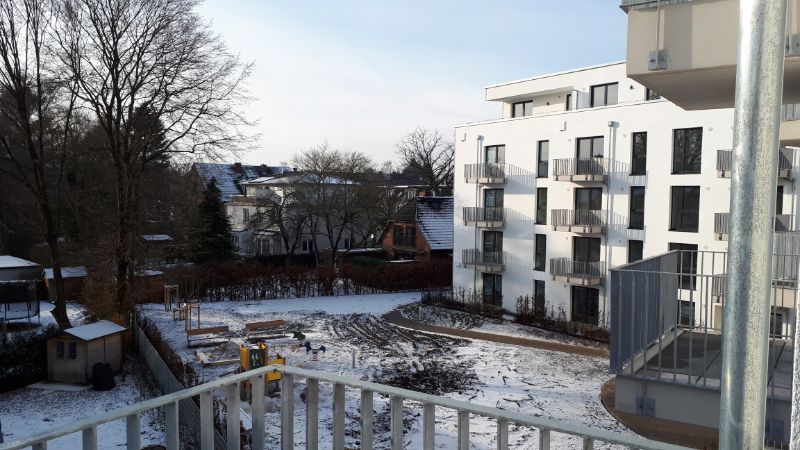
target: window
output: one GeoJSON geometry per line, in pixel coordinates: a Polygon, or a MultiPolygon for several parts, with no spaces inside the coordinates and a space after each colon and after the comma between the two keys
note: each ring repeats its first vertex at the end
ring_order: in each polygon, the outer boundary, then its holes
{"type": "Polygon", "coordinates": [[[597,85],[591,87],[591,107],[611,105],[617,104],[618,100],[618,83],[608,83],[610,84],[597,85]]]}
{"type": "Polygon", "coordinates": [[[535,234],[535,261],[534,270],[541,271],[545,271],[546,261],[546,235],[542,234],[535,234]]]}
{"type": "Polygon", "coordinates": [[[65,353],[65,345],[64,341],[56,341],[56,358],[59,359],[64,359],[65,353]]]}
{"type": "Polygon", "coordinates": [[[538,314],[544,314],[546,306],[545,295],[545,282],[542,280],[534,280],[534,312],[538,314]]]}
{"type": "Polygon", "coordinates": [[[532,99],[528,101],[518,102],[512,104],[512,117],[516,118],[517,117],[522,117],[531,115],[532,111],[533,103],[532,99]]]}
{"type": "Polygon", "coordinates": [[[598,325],[599,319],[599,292],[597,289],[573,286],[571,290],[572,321],[580,322],[594,325],[598,325]]]}
{"type": "Polygon", "coordinates": [[[549,141],[538,141],[537,158],[537,177],[542,178],[548,177],[549,151],[549,141]]]}
{"type": "Polygon", "coordinates": [[[644,225],[645,197],[645,187],[641,186],[632,186],[630,189],[629,225],[629,229],[643,229],[644,225]]]}
{"type": "Polygon", "coordinates": [[[482,220],[490,221],[497,220],[502,220],[503,216],[502,207],[503,209],[503,196],[504,192],[503,189],[486,189],[484,192],[484,216],[482,220]]]}
{"type": "Polygon", "coordinates": [[[500,307],[502,306],[502,276],[497,274],[482,273],[483,289],[483,299],[484,303],[500,307]]]}
{"type": "Polygon", "coordinates": [[[643,241],[639,240],[629,240],[628,249],[628,263],[636,262],[643,259],[643,241]]]}
{"type": "Polygon", "coordinates": [[[302,251],[306,252],[310,252],[314,250],[313,240],[309,239],[302,241],[302,251]]]}
{"type": "Polygon", "coordinates": [[[647,132],[638,132],[632,134],[632,151],[631,168],[630,175],[646,175],[647,138],[647,132]]]}
{"type": "Polygon", "coordinates": [[[698,247],[696,244],[674,243],[669,243],[668,250],[673,251],[678,250],[678,265],[677,270],[680,275],[680,289],[694,289],[696,284],[697,262],[697,253],[698,247]]]}
{"type": "Polygon", "coordinates": [[[600,261],[600,238],[574,237],[573,244],[573,260],[579,262],[596,262],[600,261]]]}
{"type": "Polygon", "coordinates": [[[683,326],[694,326],[695,306],[695,302],[691,301],[680,300],[678,303],[678,309],[679,307],[678,316],[679,324],[683,326]]]}
{"type": "Polygon", "coordinates": [[[646,87],[646,91],[645,100],[648,100],[646,101],[661,99],[661,95],[654,91],[646,87]]]}
{"type": "Polygon", "coordinates": [[[687,129],[675,129],[673,132],[673,166],[672,170],[673,174],[697,174],[701,173],[702,133],[702,128],[691,128],[687,129]]]}
{"type": "Polygon", "coordinates": [[[240,238],[238,234],[233,234],[231,237],[232,240],[234,244],[239,244],[240,242],[240,238]]]}
{"type": "Polygon", "coordinates": [[[536,221],[537,224],[547,224],[547,188],[537,188],[536,221]]]}
{"type": "Polygon", "coordinates": [[[576,155],[578,159],[602,158],[604,154],[604,136],[597,136],[593,137],[577,138],[577,148],[576,155]]]}
{"type": "Polygon", "coordinates": [[[776,201],[776,207],[775,214],[778,215],[783,214],[783,202],[784,190],[784,186],[777,186],[776,201]]]}
{"type": "Polygon", "coordinates": [[[774,311],[770,313],[770,319],[769,332],[771,336],[782,336],[784,327],[784,318],[782,313],[774,311]]]}
{"type": "Polygon", "coordinates": [[[499,256],[502,251],[502,243],[503,237],[502,232],[496,231],[483,231],[483,252],[486,254],[485,257],[486,262],[501,262],[499,256]]]}
{"type": "Polygon", "coordinates": [[[416,228],[413,226],[407,226],[395,225],[393,231],[393,245],[396,247],[416,247],[416,228]]]}
{"type": "Polygon", "coordinates": [[[574,205],[576,211],[597,211],[602,209],[602,188],[575,188],[575,196],[574,205]]]}
{"type": "Polygon", "coordinates": [[[572,103],[572,99],[573,97],[571,93],[566,95],[566,99],[565,103],[566,103],[565,108],[568,112],[569,111],[573,109],[572,103]]]}
{"type": "Polygon", "coordinates": [[[242,212],[243,214],[243,223],[247,224],[249,222],[250,218],[250,212],[248,208],[243,208],[242,212]]]}
{"type": "Polygon", "coordinates": [[[494,145],[490,146],[486,146],[484,154],[484,163],[490,163],[488,164],[499,163],[503,163],[504,159],[505,145],[494,145]]]}
{"type": "Polygon", "coordinates": [[[700,192],[700,186],[673,186],[671,189],[670,231],[694,232],[698,231],[699,204],[700,192]]]}
{"type": "Polygon", "coordinates": [[[75,342],[69,342],[68,345],[68,355],[69,359],[76,359],[77,357],[77,343],[75,342]]]}
{"type": "Polygon", "coordinates": [[[352,247],[352,239],[350,238],[344,238],[343,241],[343,249],[351,249],[352,247]]]}

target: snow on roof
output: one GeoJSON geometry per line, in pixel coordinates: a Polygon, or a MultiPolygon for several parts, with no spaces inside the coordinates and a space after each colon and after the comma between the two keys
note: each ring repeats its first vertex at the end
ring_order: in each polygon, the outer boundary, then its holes
{"type": "MultiPolygon", "coordinates": [[[[76,266],[72,267],[62,267],[61,270],[62,278],[83,278],[87,277],[87,271],[85,266],[76,266]]],[[[44,272],[46,279],[53,279],[53,268],[45,268],[44,272]]]]}
{"type": "Polygon", "coordinates": [[[163,275],[163,271],[149,269],[145,269],[143,270],[137,271],[136,270],[135,275],[141,277],[145,277],[158,276],[163,275]]]}
{"type": "Polygon", "coordinates": [[[146,241],[171,241],[174,239],[170,236],[165,234],[145,234],[147,235],[142,235],[142,239],[146,241]]]}
{"type": "Polygon", "coordinates": [[[454,218],[454,210],[453,197],[418,197],[416,201],[416,218],[417,226],[422,232],[431,250],[453,250],[454,218]]]}
{"type": "Polygon", "coordinates": [[[279,174],[293,171],[290,167],[280,166],[270,166],[240,165],[221,163],[194,163],[194,168],[200,177],[204,187],[214,178],[221,193],[221,199],[224,203],[230,201],[231,197],[244,194],[239,185],[241,182],[254,179],[272,174],[279,174]]]}
{"type": "Polygon", "coordinates": [[[91,324],[74,327],[65,330],[65,332],[84,341],[88,341],[120,332],[125,330],[125,328],[112,322],[106,320],[102,320],[91,324]]]}
{"type": "Polygon", "coordinates": [[[12,268],[31,267],[35,267],[39,265],[34,262],[8,255],[0,255],[0,269],[12,268]]]}

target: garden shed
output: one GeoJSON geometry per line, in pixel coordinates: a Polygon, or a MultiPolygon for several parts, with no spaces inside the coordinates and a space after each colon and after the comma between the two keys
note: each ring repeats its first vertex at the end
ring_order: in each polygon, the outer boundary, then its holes
{"type": "MultiPolygon", "coordinates": [[[[88,275],[85,266],[76,266],[74,267],[62,267],[61,272],[64,286],[64,290],[67,300],[75,300],[81,297],[86,278],[88,275]]],[[[51,302],[56,300],[56,293],[53,270],[52,268],[44,268],[44,278],[48,293],[48,298],[51,302]]]]}
{"type": "Polygon", "coordinates": [[[87,384],[91,382],[92,367],[98,362],[107,362],[115,373],[120,372],[122,360],[121,335],[125,328],[110,321],[102,320],[91,324],[74,327],[65,330],[59,336],[48,339],[47,343],[48,377],[50,381],[69,383],[87,384]]]}

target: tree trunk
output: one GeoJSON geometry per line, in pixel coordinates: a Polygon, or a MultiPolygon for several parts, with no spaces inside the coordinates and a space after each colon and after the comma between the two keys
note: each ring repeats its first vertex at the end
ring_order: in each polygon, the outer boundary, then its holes
{"type": "Polygon", "coordinates": [[[44,199],[40,199],[40,208],[45,222],[46,234],[46,241],[48,245],[53,273],[53,279],[56,293],[55,304],[52,314],[60,329],[70,328],[71,324],[68,317],[66,309],[66,297],[61,269],[62,268],[58,240],[58,234],[56,231],[51,212],[47,206],[48,201],[45,194],[44,199]]]}

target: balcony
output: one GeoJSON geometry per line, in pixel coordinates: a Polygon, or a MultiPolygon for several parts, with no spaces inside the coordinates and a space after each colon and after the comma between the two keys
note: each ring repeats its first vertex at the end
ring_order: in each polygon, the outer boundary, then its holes
{"type": "MultiPolygon", "coordinates": [[[[422,449],[435,449],[436,410],[442,408],[458,411],[455,431],[459,449],[469,449],[471,414],[497,420],[496,436],[498,449],[509,449],[509,430],[511,426],[536,428],[539,432],[539,448],[551,448],[551,434],[558,433],[578,437],[585,449],[594,447],[595,442],[620,445],[624,447],[654,450],[688,450],[684,448],[646,439],[630,434],[620,434],[583,425],[510,411],[350,378],[329,373],[284,366],[268,366],[243,373],[227,376],[210,382],[112,411],[103,415],[83,420],[28,438],[0,445],[1,450],[18,450],[31,447],[35,450],[46,450],[49,441],[75,433],[82,433],[83,450],[96,450],[104,442],[102,433],[112,431],[101,425],[117,420],[125,420],[128,450],[140,450],[140,416],[147,411],[162,407],[165,414],[166,450],[177,450],[190,438],[199,440],[201,450],[212,450],[216,448],[243,449],[240,425],[241,418],[239,393],[240,383],[251,382],[254,398],[263,397],[264,378],[269,373],[280,372],[280,430],[270,430],[270,449],[279,440],[282,449],[295,449],[295,437],[303,435],[295,432],[294,387],[297,380],[305,383],[305,419],[299,419],[305,429],[305,449],[317,449],[320,443],[319,428],[320,383],[333,385],[332,449],[339,450],[345,449],[345,434],[360,433],[361,449],[373,449],[375,417],[374,406],[375,395],[389,397],[389,422],[392,450],[401,450],[404,446],[404,403],[422,404],[422,449]],[[199,436],[190,436],[178,425],[179,401],[199,401],[199,436]],[[215,391],[225,392],[227,407],[227,436],[215,446],[214,409],[215,391]],[[346,388],[360,391],[360,430],[345,430],[345,414],[346,388]]],[[[267,445],[264,401],[252,404],[252,431],[249,449],[263,450],[267,445]]]]}
{"type": "Polygon", "coordinates": [[[553,230],[577,233],[582,234],[590,234],[601,235],[605,233],[607,213],[605,210],[583,210],[561,209],[556,209],[551,211],[553,230]]]}
{"type": "Polygon", "coordinates": [[[487,252],[476,249],[464,249],[462,252],[462,261],[465,266],[472,267],[481,272],[492,273],[496,273],[503,272],[505,268],[506,257],[505,252],[487,252]]]}
{"type": "Polygon", "coordinates": [[[564,158],[552,160],[554,164],[553,176],[556,181],[587,182],[599,182],[606,183],[608,178],[610,163],[608,158],[564,158]]]}
{"type": "Polygon", "coordinates": [[[781,111],[781,116],[780,133],[779,137],[781,145],[794,146],[800,146],[800,104],[783,104],[781,111]]]}
{"type": "Polygon", "coordinates": [[[569,258],[552,258],[550,261],[550,272],[553,280],[567,283],[572,285],[585,286],[600,286],[604,284],[606,269],[606,263],[601,261],[586,262],[582,261],[575,261],[569,258]]]}
{"type": "MultiPolygon", "coordinates": [[[[777,175],[779,179],[792,180],[793,150],[786,148],[781,148],[779,151],[778,170],[777,175]]],[[[716,165],[718,178],[730,178],[732,175],[732,150],[717,150],[717,156],[716,165]]]]}
{"type": "MultiPolygon", "coordinates": [[[[739,26],[739,0],[660,0],[622,0],[621,7],[628,15],[627,52],[627,73],[629,77],[657,92],[667,99],[687,110],[726,108],[733,107],[735,88],[739,26]]],[[[788,103],[800,101],[800,22],[798,15],[800,0],[789,0],[789,18],[786,29],[788,49],[784,65],[784,102],[788,103]]]]}
{"type": "Polygon", "coordinates": [[[466,226],[475,226],[479,228],[503,228],[505,224],[504,214],[505,208],[463,207],[463,219],[466,226]]]}
{"type": "Polygon", "coordinates": [[[505,184],[507,179],[509,165],[502,163],[478,163],[474,164],[465,164],[464,174],[466,183],[490,184],[491,185],[505,184]]]}
{"type": "MultiPolygon", "coordinates": [[[[716,240],[727,241],[729,232],[729,213],[714,213],[714,232],[716,240]]],[[[793,220],[792,215],[784,214],[779,214],[775,216],[774,226],[775,232],[782,233],[793,231],[793,220]]]]}

